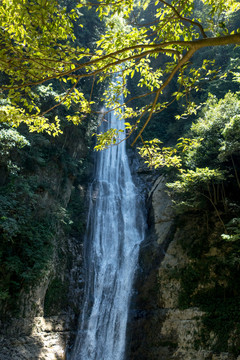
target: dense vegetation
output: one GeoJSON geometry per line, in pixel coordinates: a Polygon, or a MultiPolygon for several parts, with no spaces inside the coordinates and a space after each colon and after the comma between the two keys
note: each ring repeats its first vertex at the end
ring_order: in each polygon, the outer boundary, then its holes
{"type": "Polygon", "coordinates": [[[239,355],[239,340],[240,319],[238,315],[238,310],[240,302],[239,283],[240,241],[240,227],[239,208],[240,204],[239,163],[240,156],[239,139],[239,112],[240,100],[239,95],[228,92],[223,99],[218,100],[215,96],[211,95],[202,110],[202,115],[191,127],[189,136],[200,141],[189,147],[189,141],[184,143],[186,147],[183,153],[181,172],[175,181],[168,184],[169,188],[172,189],[177,212],[179,225],[184,229],[189,220],[195,227],[189,232],[187,237],[182,236],[181,245],[190,259],[189,265],[181,270],[178,275],[181,281],[181,290],[179,301],[181,308],[196,306],[206,312],[203,321],[204,325],[201,336],[197,343],[201,346],[207,344],[216,351],[231,351],[239,355]],[[208,341],[210,331],[214,331],[214,338],[208,341]]]}
{"type": "MultiPolygon", "coordinates": [[[[146,131],[143,135],[144,145],[139,148],[140,154],[144,157],[149,166],[157,168],[167,176],[169,193],[174,202],[177,216],[177,224],[181,231],[179,242],[190,262],[172,275],[180,280],[181,288],[179,296],[179,308],[184,309],[191,307],[199,307],[205,314],[202,319],[202,327],[199,333],[196,332],[195,341],[196,349],[207,348],[217,353],[222,352],[228,352],[237,357],[240,353],[239,337],[240,333],[240,327],[239,308],[240,304],[239,279],[240,244],[240,220],[239,216],[240,202],[240,149],[239,142],[240,134],[239,57],[239,49],[235,47],[228,47],[228,59],[221,48],[217,53],[208,48],[208,58],[214,59],[215,63],[211,70],[217,75],[211,80],[208,76],[202,83],[197,81],[198,85],[198,93],[190,93],[188,101],[195,104],[192,112],[181,114],[182,101],[180,97],[176,104],[160,115],[154,115],[146,131]]],[[[195,60],[196,65],[205,57],[204,51],[202,57],[195,60]]],[[[178,88],[172,82],[173,90],[178,88]]],[[[231,26],[235,27],[234,20],[231,26]]]]}
{"type": "MultiPolygon", "coordinates": [[[[69,259],[63,258],[62,252],[67,252],[67,237],[72,236],[83,237],[85,222],[85,206],[83,200],[84,193],[78,186],[87,183],[91,164],[89,149],[91,142],[91,135],[95,126],[96,120],[94,115],[83,124],[71,125],[67,120],[67,116],[71,116],[75,111],[73,106],[68,107],[60,106],[48,112],[48,122],[53,121],[57,117],[64,133],[55,138],[45,133],[41,134],[29,133],[25,124],[20,124],[18,130],[12,128],[13,123],[8,123],[17,120],[5,111],[9,103],[6,98],[2,98],[0,106],[5,115],[1,120],[0,129],[0,219],[0,272],[1,276],[0,285],[0,310],[1,316],[7,315],[9,310],[17,315],[19,311],[18,305],[19,297],[41,283],[46,276],[51,280],[49,286],[56,283],[67,290],[66,279],[57,273],[63,271],[69,259]],[[61,267],[61,271],[55,267],[61,267]]],[[[40,85],[31,89],[31,95],[35,100],[35,104],[42,113],[55,106],[55,97],[60,95],[63,89],[54,79],[45,85],[40,85]]],[[[87,27],[91,23],[91,31],[86,31],[86,38],[78,36],[79,28],[76,23],[73,30],[79,38],[76,42],[76,46],[85,45],[85,41],[92,43],[96,36],[96,27],[98,20],[94,13],[90,12],[84,20],[87,27]]],[[[54,309],[55,313],[61,304],[57,298],[58,306],[53,301],[50,289],[47,293],[45,306],[47,315],[54,309]]],[[[5,84],[9,83],[10,77],[1,73],[1,82],[5,84]]],[[[91,92],[92,84],[88,82],[82,85],[86,92],[91,92]]],[[[30,100],[27,94],[21,94],[21,101],[30,100]]],[[[92,93],[94,99],[99,89],[98,85],[92,93]]],[[[71,5],[66,2],[68,14],[71,10],[71,5]]]]}
{"type": "MultiPolygon", "coordinates": [[[[67,245],[63,242],[66,236],[82,236],[85,220],[85,207],[83,203],[83,195],[78,189],[79,184],[84,185],[87,181],[89,159],[87,146],[89,137],[83,128],[65,128],[65,135],[56,142],[42,135],[27,135],[29,143],[22,149],[11,148],[8,155],[1,159],[1,171],[0,204],[1,208],[0,223],[0,231],[1,241],[0,245],[1,265],[0,298],[1,310],[13,309],[17,311],[16,302],[20,293],[40,283],[45,276],[54,276],[55,271],[52,267],[54,262],[60,261],[60,254],[58,249],[61,243],[62,250],[67,245]],[[81,150],[76,150],[81,143],[81,150]],[[69,191],[73,191],[71,197],[69,191]],[[77,158],[73,155],[77,153],[77,158]]],[[[1,133],[5,132],[2,128],[1,133]]],[[[62,264],[64,267],[65,259],[62,264]]]]}
{"type": "MultiPolygon", "coordinates": [[[[157,0],[154,5],[148,0],[137,2],[130,0],[107,2],[101,0],[98,4],[89,2],[60,3],[38,0],[34,2],[24,2],[3,0],[0,7],[1,35],[1,56],[0,71],[9,79],[0,87],[8,102],[0,108],[3,121],[17,126],[23,122],[27,124],[30,130],[45,131],[54,135],[61,132],[58,115],[51,119],[47,118],[48,110],[42,112],[36,104],[36,94],[31,91],[36,85],[49,83],[54,78],[62,89],[62,93],[55,96],[56,106],[62,104],[68,108],[74,103],[78,105],[74,114],[68,115],[68,120],[79,124],[94,108],[95,101],[92,97],[92,91],[85,91],[83,84],[89,78],[93,86],[98,82],[111,79],[115,73],[121,74],[122,80],[112,83],[111,90],[104,91],[103,98],[110,107],[114,107],[126,118],[135,117],[132,123],[128,123],[129,136],[137,132],[133,144],[140,138],[146,126],[150,121],[153,114],[161,112],[175,100],[187,98],[187,112],[193,112],[195,107],[194,102],[189,101],[189,93],[192,88],[198,89],[201,81],[216,74],[216,70],[211,70],[212,59],[207,56],[201,59],[200,66],[190,65],[195,53],[203,54],[208,47],[223,46],[240,43],[237,19],[234,24],[229,22],[240,7],[238,1],[230,0],[174,1],[157,0]],[[79,27],[87,36],[86,8],[90,11],[95,9],[102,24],[106,25],[105,29],[98,24],[100,35],[94,47],[87,43],[80,44],[76,42],[76,27],[79,38],[79,27]],[[130,102],[136,98],[134,93],[130,95],[126,85],[128,78],[134,78],[137,87],[141,89],[140,97],[146,104],[137,108],[130,102]],[[110,94],[116,94],[120,91],[129,96],[124,106],[119,107],[118,97],[110,94]],[[177,91],[170,86],[174,78],[178,80],[177,91]],[[166,87],[169,96],[163,95],[166,87]],[[139,129],[139,122],[142,118],[143,122],[139,129]]],[[[116,141],[117,134],[112,131],[103,137],[104,145],[116,141]]],[[[99,136],[99,149],[103,145],[99,136]]]]}
{"type": "MultiPolygon", "coordinates": [[[[176,146],[162,147],[156,142],[155,147],[157,166],[166,166],[166,174],[168,178],[168,186],[175,205],[178,225],[183,231],[179,241],[189,259],[189,263],[172,276],[179,278],[181,285],[181,290],[179,296],[179,305],[182,310],[191,307],[198,307],[205,312],[202,321],[203,326],[195,339],[196,348],[206,347],[218,353],[228,351],[236,356],[240,355],[240,347],[239,343],[240,327],[239,308],[240,304],[239,279],[240,249],[240,184],[239,180],[240,168],[240,116],[240,100],[239,91],[231,92],[218,80],[218,90],[214,94],[208,94],[207,100],[202,106],[198,114],[192,119],[188,130],[184,132],[184,136],[178,140],[176,146]],[[223,97],[222,91],[226,92],[223,97]]],[[[233,80],[239,79],[237,74],[233,80]]]]}

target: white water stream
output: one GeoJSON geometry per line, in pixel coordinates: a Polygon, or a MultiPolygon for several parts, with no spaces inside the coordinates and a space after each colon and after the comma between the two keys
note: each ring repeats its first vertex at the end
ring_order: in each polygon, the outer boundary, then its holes
{"type": "MultiPolygon", "coordinates": [[[[125,141],[97,154],[95,178],[90,189],[92,202],[90,206],[87,229],[85,251],[86,281],[85,296],[79,330],[70,360],[123,360],[125,352],[127,318],[132,291],[133,280],[138,258],[139,245],[143,239],[145,226],[142,211],[130,171],[126,151],[125,141]]],[[[119,119],[113,114],[109,114],[108,128],[124,129],[124,121],[119,119]]]]}

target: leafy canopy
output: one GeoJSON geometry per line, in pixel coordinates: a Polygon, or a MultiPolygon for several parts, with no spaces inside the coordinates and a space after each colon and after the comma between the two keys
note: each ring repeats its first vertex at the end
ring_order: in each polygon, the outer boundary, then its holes
{"type": "MultiPolygon", "coordinates": [[[[214,96],[210,94],[208,99],[203,108],[201,115],[196,122],[192,124],[189,134],[190,138],[180,138],[176,146],[168,148],[168,154],[164,147],[157,149],[156,144],[154,149],[157,154],[158,166],[167,166],[175,169],[176,176],[174,181],[166,185],[170,188],[174,190],[173,195],[180,209],[183,204],[185,207],[198,208],[200,202],[203,198],[207,199],[215,206],[219,201],[219,185],[223,189],[231,184],[231,189],[234,193],[236,198],[240,187],[239,174],[239,166],[238,168],[240,149],[240,123],[239,119],[240,101],[239,94],[235,94],[228,92],[225,97],[219,100],[214,96]],[[218,187],[218,195],[216,192],[214,187],[218,187]]],[[[147,161],[151,163],[151,158],[144,149],[144,156],[147,157],[147,161]]],[[[226,206],[225,194],[223,190],[224,195],[222,200],[226,206]]]]}
{"type": "MultiPolygon", "coordinates": [[[[125,118],[134,118],[133,123],[127,123],[129,136],[136,133],[133,143],[139,138],[154,114],[163,110],[176,99],[187,96],[192,87],[198,88],[201,81],[205,76],[215,76],[210,67],[212,59],[204,59],[202,65],[196,68],[189,61],[197,51],[209,46],[221,46],[240,43],[240,29],[231,31],[227,20],[240,8],[239,0],[202,0],[197,2],[193,0],[156,0],[154,5],[148,0],[141,0],[137,2],[133,0],[101,0],[97,2],[75,1],[75,5],[70,12],[56,0],[2,0],[0,7],[1,36],[0,57],[0,70],[2,74],[1,97],[8,101],[0,109],[3,122],[7,122],[12,126],[17,126],[23,122],[29,126],[30,131],[46,131],[50,134],[56,135],[61,131],[58,117],[50,120],[47,114],[61,103],[68,108],[77,103],[78,109],[74,115],[69,116],[68,120],[77,124],[92,110],[93,102],[91,98],[92,94],[84,94],[82,86],[85,79],[89,79],[94,87],[95,82],[110,81],[115,73],[120,73],[123,81],[114,85],[110,92],[117,96],[109,96],[110,90],[104,92],[103,98],[108,108],[113,108],[125,118]],[[74,23],[81,28],[82,8],[95,9],[100,19],[105,25],[105,31],[96,42],[94,50],[76,45],[74,31],[74,23]],[[56,105],[42,113],[37,106],[37,95],[34,88],[40,84],[48,83],[55,78],[63,90],[56,97],[56,105]],[[134,94],[129,94],[126,81],[133,76],[137,85],[143,91],[136,97],[147,99],[148,106],[133,107],[134,94]],[[179,90],[168,97],[168,101],[160,99],[164,90],[174,78],[178,78],[179,90]],[[117,94],[122,91],[126,99],[125,104],[121,107],[117,94]],[[140,128],[141,118],[144,122],[140,128]]],[[[108,145],[116,141],[116,135],[113,131],[113,136],[98,137],[99,145],[108,145]]],[[[194,104],[189,104],[189,111],[194,108],[194,104]]]]}

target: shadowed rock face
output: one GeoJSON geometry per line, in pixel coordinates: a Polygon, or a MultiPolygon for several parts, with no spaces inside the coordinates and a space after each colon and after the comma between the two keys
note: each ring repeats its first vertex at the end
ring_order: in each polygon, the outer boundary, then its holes
{"type": "MultiPolygon", "coordinates": [[[[70,231],[65,224],[60,222],[56,226],[53,242],[53,251],[44,273],[40,280],[27,289],[23,286],[15,306],[9,310],[8,304],[1,308],[0,333],[0,360],[60,360],[65,359],[66,348],[76,327],[76,320],[79,314],[80,305],[82,300],[83,282],[82,277],[82,242],[84,227],[82,233],[75,230],[70,231]]],[[[46,149],[42,146],[44,150],[48,149],[49,159],[41,167],[36,164],[31,171],[36,177],[37,182],[47,184],[47,187],[38,187],[38,203],[34,209],[33,216],[51,217],[51,211],[59,206],[66,209],[73,200],[81,211],[82,223],[84,224],[85,211],[87,207],[86,195],[87,183],[90,179],[92,162],[85,162],[86,169],[84,174],[77,176],[71,172],[78,170],[78,159],[83,159],[87,157],[87,151],[86,139],[81,138],[75,127],[66,130],[65,134],[53,148],[49,141],[46,149]],[[55,155],[56,149],[63,153],[62,157],[55,155]]],[[[27,170],[23,167],[22,172],[27,170]]]]}
{"type": "MultiPolygon", "coordinates": [[[[47,310],[45,304],[49,291],[58,291],[57,288],[51,290],[50,275],[50,270],[43,281],[22,297],[20,306],[22,314],[17,318],[13,317],[7,318],[1,321],[0,340],[0,360],[61,360],[65,359],[67,346],[71,341],[71,337],[76,327],[76,322],[81,301],[82,301],[83,284],[82,277],[82,243],[76,238],[69,238],[67,242],[68,246],[65,250],[69,260],[71,257],[70,269],[65,267],[64,262],[62,263],[64,275],[66,277],[67,287],[59,289],[68,293],[56,292],[61,296],[57,300],[56,296],[53,302],[47,310]],[[61,301],[64,297],[64,302],[61,301]],[[38,316],[33,315],[38,313],[38,316]]],[[[57,276],[61,275],[59,270],[57,276]]]]}
{"type": "Polygon", "coordinates": [[[30,359],[28,360],[44,359],[48,360],[52,359],[56,359],[60,360],[65,358],[65,347],[66,339],[69,334],[69,320],[67,316],[53,317],[49,318],[37,317],[32,319],[32,323],[30,325],[30,320],[26,319],[13,319],[11,323],[15,325],[15,328],[8,328],[8,336],[1,340],[1,347],[0,354],[1,360],[8,360],[10,359],[15,360],[30,359]]]}
{"type": "MultiPolygon", "coordinates": [[[[127,341],[128,345],[126,360],[240,360],[240,358],[226,353],[217,354],[207,349],[196,350],[195,342],[201,329],[201,318],[203,314],[198,308],[190,308],[183,310],[178,309],[178,298],[181,288],[180,280],[173,276],[174,272],[184,267],[190,261],[179,244],[179,240],[184,238],[188,239],[190,233],[194,231],[200,235],[199,222],[192,217],[179,227],[175,225],[171,202],[165,191],[164,178],[160,177],[154,183],[148,197],[148,229],[146,238],[141,247],[139,270],[135,284],[135,292],[133,296],[128,327],[127,341]]],[[[0,324],[0,360],[65,360],[65,350],[76,327],[76,321],[82,297],[83,282],[82,277],[82,244],[77,237],[65,237],[64,233],[59,231],[57,243],[64,256],[60,258],[56,257],[43,280],[27,293],[22,295],[20,317],[19,319],[6,317],[0,324]],[[61,288],[60,294],[68,293],[68,307],[58,307],[58,300],[51,304],[50,308],[46,310],[46,298],[56,291],[50,287],[53,275],[64,276],[68,279],[68,289],[61,288]]],[[[69,188],[64,194],[68,202],[71,191],[72,182],[68,181],[69,188]]],[[[43,208],[52,200],[43,194],[44,198],[42,204],[43,208]]],[[[209,251],[209,256],[215,254],[217,250],[212,247],[209,251]]]]}
{"type": "Polygon", "coordinates": [[[201,330],[201,318],[204,313],[197,308],[190,308],[183,310],[178,309],[178,300],[181,287],[180,279],[172,275],[191,261],[186,255],[179,243],[179,239],[187,238],[191,232],[200,233],[194,217],[187,219],[186,223],[178,228],[174,223],[174,214],[172,209],[171,200],[167,195],[163,177],[159,177],[155,182],[149,194],[148,201],[149,208],[148,231],[146,239],[142,245],[140,257],[140,267],[135,285],[136,290],[132,300],[131,319],[129,323],[128,344],[128,360],[221,360],[240,359],[227,353],[216,354],[208,349],[207,344],[205,349],[196,350],[195,342],[198,338],[201,330]]]}

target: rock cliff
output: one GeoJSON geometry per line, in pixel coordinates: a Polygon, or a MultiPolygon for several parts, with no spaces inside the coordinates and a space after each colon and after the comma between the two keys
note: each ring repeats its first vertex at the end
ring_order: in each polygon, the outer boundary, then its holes
{"type": "MultiPolygon", "coordinates": [[[[180,222],[173,210],[172,202],[166,191],[165,178],[162,176],[153,181],[155,174],[145,173],[142,180],[136,179],[136,185],[143,186],[148,193],[147,203],[148,213],[148,228],[145,240],[141,248],[138,273],[130,313],[128,338],[127,360],[240,360],[238,351],[231,352],[219,350],[219,339],[213,331],[203,334],[205,312],[188,299],[201,288],[211,289],[220,280],[210,262],[205,272],[210,274],[203,286],[197,277],[199,270],[195,265],[196,261],[189,254],[189,249],[197,255],[201,254],[203,261],[222,255],[214,242],[215,233],[219,232],[216,216],[211,219],[204,220],[194,213],[183,215],[180,222]],[[207,236],[204,227],[209,227],[207,236]],[[201,247],[205,246],[204,255],[201,247]]],[[[38,199],[38,211],[48,215],[47,207],[56,208],[60,197],[62,209],[76,208],[70,211],[72,223],[70,229],[58,221],[53,241],[53,253],[42,277],[34,286],[23,289],[16,304],[17,311],[2,308],[0,339],[0,360],[65,360],[67,346],[71,346],[81,305],[83,284],[82,253],[82,239],[84,231],[84,223],[87,181],[91,172],[91,162],[86,166],[80,179],[67,170],[67,176],[64,162],[59,163],[55,157],[45,166],[36,168],[40,180],[49,186],[42,187],[38,199]],[[83,219],[83,223],[77,226],[75,222],[76,209],[83,219]]],[[[74,159],[83,159],[87,151],[84,143],[75,142],[69,132],[64,142],[68,153],[74,159]]],[[[231,337],[224,340],[237,348],[239,339],[233,326],[231,337]]],[[[225,319],[220,324],[224,330],[225,319]]]]}
{"type": "MultiPolygon", "coordinates": [[[[217,342],[215,334],[210,332],[209,337],[201,341],[203,325],[204,312],[195,306],[182,307],[180,301],[183,284],[179,275],[194,261],[188,257],[182,246],[183,241],[191,246],[190,238],[194,236],[201,238],[203,229],[199,226],[199,219],[193,214],[189,215],[185,223],[177,224],[170,198],[166,192],[165,180],[162,175],[155,182],[149,193],[148,201],[149,215],[147,236],[141,250],[139,273],[136,282],[136,292],[133,299],[129,329],[129,346],[127,358],[133,360],[201,360],[206,359],[211,360],[240,359],[239,355],[226,352],[212,350],[213,345],[217,342]]],[[[213,254],[215,248],[210,245],[208,254],[213,254]]],[[[196,279],[189,277],[189,287],[196,279]]],[[[209,280],[206,286],[210,286],[209,280]]],[[[222,324],[224,328],[224,319],[222,324]]]]}
{"type": "MultiPolygon", "coordinates": [[[[87,137],[84,130],[70,125],[65,130],[64,135],[54,141],[41,136],[39,145],[32,156],[30,147],[21,153],[19,162],[23,164],[27,161],[28,166],[21,166],[21,172],[27,180],[34,176],[35,183],[33,192],[37,199],[37,204],[32,207],[29,219],[35,217],[40,225],[47,218],[54,217],[54,221],[51,225],[51,245],[46,256],[47,260],[43,268],[39,269],[40,274],[31,283],[23,282],[19,291],[1,303],[0,360],[55,360],[65,359],[67,343],[70,341],[71,333],[76,327],[82,295],[83,284],[82,277],[82,253],[84,229],[86,214],[86,189],[91,176],[92,165],[88,152],[87,137]],[[41,162],[36,160],[41,150],[41,162]],[[31,155],[34,163],[30,166],[31,155]]],[[[38,135],[32,138],[32,147],[36,146],[38,135]]],[[[33,225],[30,222],[27,226],[30,232],[33,225]]],[[[6,174],[6,183],[2,186],[7,186],[9,176],[6,174]]],[[[35,260],[29,272],[33,273],[35,260]]],[[[17,241],[22,236],[19,230],[17,241]]],[[[12,251],[18,254],[13,245],[12,251]]],[[[9,287],[12,292],[11,281],[9,287]]],[[[23,241],[23,247],[27,246],[23,241]]],[[[25,196],[22,201],[26,201],[25,196]]]]}

